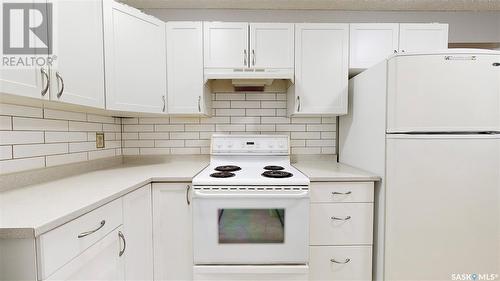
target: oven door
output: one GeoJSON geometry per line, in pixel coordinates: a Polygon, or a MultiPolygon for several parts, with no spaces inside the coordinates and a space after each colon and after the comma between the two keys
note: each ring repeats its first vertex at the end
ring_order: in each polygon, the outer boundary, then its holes
{"type": "Polygon", "coordinates": [[[309,222],[309,195],[308,190],[241,190],[205,190],[195,189],[193,196],[193,228],[194,264],[306,264],[308,260],[309,222]]]}

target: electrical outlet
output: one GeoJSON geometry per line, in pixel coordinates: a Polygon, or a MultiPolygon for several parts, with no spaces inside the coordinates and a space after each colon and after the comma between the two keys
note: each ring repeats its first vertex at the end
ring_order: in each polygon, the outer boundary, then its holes
{"type": "Polygon", "coordinates": [[[96,133],[96,148],[104,148],[105,146],[105,141],[104,134],[103,132],[100,132],[96,133]]]}

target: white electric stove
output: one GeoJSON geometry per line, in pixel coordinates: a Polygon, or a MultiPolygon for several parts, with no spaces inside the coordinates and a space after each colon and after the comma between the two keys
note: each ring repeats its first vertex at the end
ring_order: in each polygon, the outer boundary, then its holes
{"type": "Polygon", "coordinates": [[[193,179],[193,230],[194,264],[193,271],[195,280],[249,280],[247,278],[259,278],[257,280],[307,280],[308,267],[309,215],[309,178],[290,165],[289,146],[289,137],[285,135],[213,135],[211,143],[211,164],[193,179]]]}

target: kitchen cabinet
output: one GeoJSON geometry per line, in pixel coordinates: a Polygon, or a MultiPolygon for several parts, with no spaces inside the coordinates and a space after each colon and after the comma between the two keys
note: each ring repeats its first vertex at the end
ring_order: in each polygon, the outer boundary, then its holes
{"type": "Polygon", "coordinates": [[[288,94],[288,109],[290,115],[337,115],[346,114],[347,112],[349,42],[349,24],[309,23],[295,24],[295,85],[290,88],[288,94]]]}
{"type": "Polygon", "coordinates": [[[249,52],[248,39],[248,23],[242,22],[204,22],[204,68],[242,68],[248,66],[248,58],[249,52]]]}
{"type": "Polygon", "coordinates": [[[153,257],[152,224],[152,207],[151,184],[145,186],[128,194],[123,197],[123,233],[126,238],[127,245],[125,259],[125,280],[153,280],[153,257]]]}
{"type": "MultiPolygon", "coordinates": [[[[77,1],[59,1],[54,5],[53,22],[55,41],[49,42],[49,47],[53,52],[35,50],[36,56],[47,57],[54,55],[56,58],[52,66],[36,67],[29,68],[15,67],[0,69],[0,92],[10,94],[46,100],[59,101],[80,105],[104,108],[104,76],[102,0],[93,0],[87,1],[79,0],[77,1]]],[[[44,43],[31,31],[28,40],[40,48],[44,43]]],[[[32,17],[38,17],[39,13],[33,13],[32,17]]],[[[39,3],[47,3],[44,1],[35,1],[39,3]]]]}
{"type": "Polygon", "coordinates": [[[438,50],[448,49],[448,24],[443,24],[433,23],[429,24],[405,23],[400,24],[399,52],[403,52],[421,51],[438,50]]]}
{"type": "Polygon", "coordinates": [[[399,50],[399,23],[356,23],[354,24],[350,24],[350,58],[349,67],[352,69],[365,69],[370,67],[381,61],[399,50]]]}
{"type": "Polygon", "coordinates": [[[293,68],[294,52],[294,25],[286,23],[242,23],[204,22],[204,68],[220,68],[224,69],[239,68],[293,68]]]}
{"type": "Polygon", "coordinates": [[[106,109],[114,110],[153,113],[162,113],[165,106],[166,98],[166,63],[165,40],[165,27],[163,22],[136,9],[114,1],[104,1],[103,9],[106,91],[106,109]]]}
{"type": "Polygon", "coordinates": [[[124,261],[124,257],[126,250],[123,238],[123,227],[119,226],[101,240],[86,250],[81,254],[46,279],[44,280],[124,280],[125,265],[124,261]]]}
{"type": "Polygon", "coordinates": [[[153,220],[154,260],[154,272],[155,280],[192,280],[193,260],[192,233],[192,214],[190,194],[191,188],[190,183],[153,183],[153,220]]]}
{"type": "Polygon", "coordinates": [[[312,182],[310,186],[310,241],[309,280],[313,281],[322,280],[372,280],[372,260],[373,224],[374,182],[312,182]]]}
{"type": "Polygon", "coordinates": [[[287,23],[250,23],[250,33],[249,66],[253,68],[293,68],[294,64],[294,25],[287,23]]]}
{"type": "Polygon", "coordinates": [[[54,46],[54,54],[58,57],[51,69],[50,82],[50,100],[101,108],[105,107],[104,65],[102,4],[102,0],[78,0],[76,1],[59,1],[55,3],[54,24],[53,28],[57,40],[54,46]]]}
{"type": "Polygon", "coordinates": [[[203,64],[203,26],[202,22],[168,22],[166,25],[166,41],[167,63],[167,106],[169,114],[186,114],[191,115],[204,114],[208,114],[211,101],[210,93],[204,83],[203,64]]]}

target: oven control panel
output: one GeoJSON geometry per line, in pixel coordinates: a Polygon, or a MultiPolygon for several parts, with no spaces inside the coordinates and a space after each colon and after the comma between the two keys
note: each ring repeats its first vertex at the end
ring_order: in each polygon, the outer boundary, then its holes
{"type": "Polygon", "coordinates": [[[229,155],[233,154],[258,155],[289,155],[289,139],[288,135],[213,135],[211,141],[211,154],[222,154],[229,155]]]}

